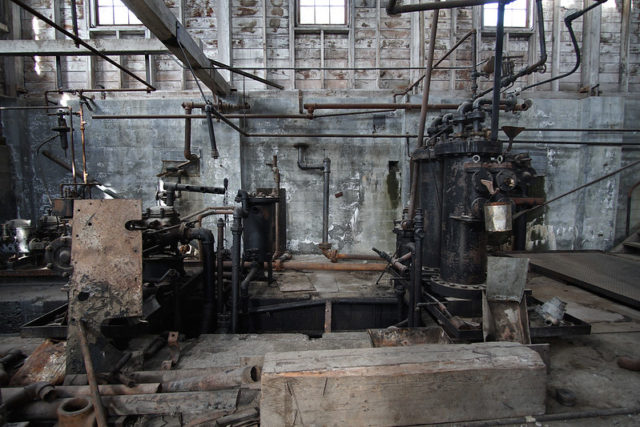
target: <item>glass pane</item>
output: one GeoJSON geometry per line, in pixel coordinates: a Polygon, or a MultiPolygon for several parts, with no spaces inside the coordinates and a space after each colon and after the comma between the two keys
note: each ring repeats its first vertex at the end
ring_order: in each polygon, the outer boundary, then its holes
{"type": "Polygon", "coordinates": [[[330,23],[336,25],[341,25],[346,23],[345,20],[345,11],[344,7],[331,7],[330,19],[330,23]]]}
{"type": "Polygon", "coordinates": [[[486,7],[484,11],[483,25],[486,26],[491,27],[495,27],[497,24],[497,9],[493,8],[491,9],[487,7],[486,7]]]}
{"type": "Polygon", "coordinates": [[[315,12],[316,10],[316,16],[315,23],[318,24],[330,24],[330,8],[328,7],[316,7],[315,12]]]}
{"type": "Polygon", "coordinates": [[[330,4],[330,0],[315,0],[315,6],[329,6],[330,4]]]}
{"type": "Polygon", "coordinates": [[[113,14],[112,7],[99,7],[98,12],[98,23],[101,25],[113,25],[113,14]]]}
{"type": "Polygon", "coordinates": [[[97,0],[97,3],[98,7],[105,6],[112,6],[113,4],[112,0],[97,0]]]}
{"type": "Polygon", "coordinates": [[[299,0],[299,4],[301,7],[306,6],[314,6],[314,0],[299,0]]]}
{"type": "Polygon", "coordinates": [[[129,23],[133,25],[142,24],[140,20],[130,11],[129,12],[129,23]]]}
{"type": "Polygon", "coordinates": [[[526,10],[514,10],[509,12],[510,23],[507,25],[514,27],[527,27],[527,17],[526,10]]]}
{"type": "Polygon", "coordinates": [[[118,6],[114,6],[114,24],[117,25],[127,25],[128,23],[128,16],[129,12],[127,8],[123,6],[119,7],[118,6]]]}
{"type": "Polygon", "coordinates": [[[330,4],[333,6],[340,6],[344,8],[345,4],[345,0],[330,0],[330,4]]]}
{"type": "Polygon", "coordinates": [[[300,15],[299,19],[301,24],[313,24],[314,22],[314,8],[312,7],[300,7],[300,15]]]}

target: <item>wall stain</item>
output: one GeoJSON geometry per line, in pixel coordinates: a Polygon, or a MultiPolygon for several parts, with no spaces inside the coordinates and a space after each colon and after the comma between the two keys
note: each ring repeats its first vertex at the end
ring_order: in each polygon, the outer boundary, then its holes
{"type": "Polygon", "coordinates": [[[239,7],[237,10],[236,16],[247,16],[254,15],[257,13],[257,9],[244,7],[239,7]]]}
{"type": "Polygon", "coordinates": [[[401,193],[400,188],[400,184],[398,179],[399,169],[399,161],[388,161],[388,167],[389,171],[387,175],[386,182],[387,191],[392,209],[396,210],[400,203],[401,193]]]}
{"type": "Polygon", "coordinates": [[[255,29],[257,25],[257,21],[252,21],[248,23],[243,25],[242,24],[240,28],[242,32],[255,33],[256,31],[255,29]]]}

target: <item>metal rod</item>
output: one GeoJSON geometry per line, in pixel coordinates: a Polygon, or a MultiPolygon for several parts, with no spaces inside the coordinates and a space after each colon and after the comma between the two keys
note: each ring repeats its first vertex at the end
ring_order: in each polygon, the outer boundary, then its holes
{"type": "Polygon", "coordinates": [[[72,33],[68,31],[20,0],[9,0],[30,13],[36,17],[79,44],[86,48],[93,53],[119,69],[139,82],[147,86],[148,91],[155,91],[155,88],[143,79],[139,77],[129,70],[102,53],[86,42],[72,33]]]}
{"type": "Polygon", "coordinates": [[[83,108],[82,103],[80,103],[80,107],[79,111],[80,117],[81,144],[82,150],[82,167],[83,169],[82,174],[84,183],[87,184],[88,182],[87,175],[88,177],[86,162],[86,157],[85,130],[85,126],[86,122],[84,121],[83,108]]]}
{"type": "MultiPolygon", "coordinates": [[[[211,63],[217,67],[225,69],[237,74],[238,74],[276,88],[283,90],[284,88],[283,86],[268,80],[259,77],[244,71],[238,68],[233,67],[223,63],[210,59],[209,59],[211,63]]],[[[266,68],[263,67],[255,69],[262,70],[266,70],[266,68]]]]}
{"type": "Polygon", "coordinates": [[[100,395],[97,382],[96,376],[91,358],[88,342],[86,334],[86,329],[82,319],[76,319],[76,323],[78,328],[81,351],[83,356],[87,378],[90,387],[93,404],[95,411],[98,427],[107,427],[106,414],[100,395]]]}
{"type": "Polygon", "coordinates": [[[480,6],[485,4],[498,2],[498,0],[448,0],[440,3],[435,2],[412,4],[407,4],[400,6],[397,5],[397,0],[390,0],[386,8],[388,14],[391,15],[400,14],[410,12],[447,9],[462,7],[480,6]]]}
{"type": "MultiPolygon", "coordinates": [[[[477,31],[472,29],[453,45],[433,66],[434,69],[436,69],[440,63],[441,63],[452,53],[465,41],[477,31]]],[[[396,95],[405,95],[412,89],[416,86],[426,77],[426,71],[413,83],[404,90],[396,95]]],[[[465,69],[470,67],[450,67],[450,69],[465,69]]],[[[471,62],[475,64],[475,60],[471,62]]]]}
{"type": "MultiPolygon", "coordinates": [[[[416,146],[423,147],[424,143],[424,134],[426,123],[427,110],[430,92],[430,87],[433,68],[433,58],[435,51],[435,43],[437,35],[437,31],[439,12],[436,10],[433,14],[432,18],[429,45],[428,60],[425,72],[425,81],[423,89],[423,94],[420,117],[418,135],[416,146]]],[[[418,188],[418,184],[420,171],[420,163],[412,160],[411,177],[411,182],[408,209],[408,220],[412,221],[415,213],[418,188]]]]}
{"type": "Polygon", "coordinates": [[[523,215],[539,208],[547,205],[564,197],[587,187],[606,179],[611,177],[623,171],[636,165],[640,164],[640,160],[636,160],[636,161],[598,178],[564,193],[549,200],[541,204],[525,210],[519,212],[513,216],[514,220],[523,215]]]}
{"type": "MultiPolygon", "coordinates": [[[[421,110],[423,108],[423,104],[410,104],[388,103],[308,103],[303,105],[303,108],[312,113],[316,110],[336,109],[369,109],[373,110],[378,109],[417,110],[421,110]]],[[[428,104],[424,107],[428,110],[457,109],[458,104],[428,104]]]]}
{"type": "Polygon", "coordinates": [[[499,116],[500,87],[501,81],[502,63],[504,36],[504,14],[506,2],[505,0],[500,0],[498,3],[496,35],[495,54],[494,65],[494,82],[493,86],[495,89],[493,92],[491,116],[491,130],[490,141],[494,142],[497,141],[498,136],[499,116]]]}
{"type": "Polygon", "coordinates": [[[26,106],[4,107],[0,107],[0,111],[19,110],[46,110],[57,109],[62,108],[58,105],[54,105],[56,106],[26,106]]]}

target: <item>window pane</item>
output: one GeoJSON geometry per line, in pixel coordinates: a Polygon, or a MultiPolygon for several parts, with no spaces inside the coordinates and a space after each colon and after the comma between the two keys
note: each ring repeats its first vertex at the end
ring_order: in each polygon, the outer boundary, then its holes
{"type": "Polygon", "coordinates": [[[142,24],[140,20],[130,11],[129,12],[129,24],[135,25],[140,24],[142,24]]]}
{"type": "Polygon", "coordinates": [[[314,22],[314,8],[312,7],[300,7],[300,23],[303,24],[313,24],[314,22]]]}
{"type": "Polygon", "coordinates": [[[340,6],[344,8],[345,4],[345,0],[330,0],[330,4],[333,6],[340,6]]]}
{"type": "Polygon", "coordinates": [[[497,25],[497,10],[495,9],[485,8],[484,13],[484,17],[483,22],[484,26],[486,26],[493,27],[497,25]]]}
{"type": "Polygon", "coordinates": [[[98,12],[98,23],[101,25],[113,25],[113,11],[112,7],[99,7],[98,12]]]}
{"type": "Polygon", "coordinates": [[[128,14],[129,12],[127,8],[123,6],[121,7],[115,6],[114,9],[114,24],[117,25],[127,25],[128,23],[128,14]]]}
{"type": "Polygon", "coordinates": [[[318,24],[330,24],[330,8],[328,7],[316,7],[315,12],[316,14],[316,18],[315,23],[318,24]]]}
{"type": "Polygon", "coordinates": [[[300,7],[301,6],[314,6],[314,0],[299,0],[300,7]]]}
{"type": "Polygon", "coordinates": [[[98,7],[103,6],[112,6],[113,4],[112,0],[97,0],[97,3],[98,7]]]}
{"type": "Polygon", "coordinates": [[[345,9],[342,7],[331,7],[331,14],[330,18],[331,24],[339,25],[340,24],[345,24],[345,9]]]}

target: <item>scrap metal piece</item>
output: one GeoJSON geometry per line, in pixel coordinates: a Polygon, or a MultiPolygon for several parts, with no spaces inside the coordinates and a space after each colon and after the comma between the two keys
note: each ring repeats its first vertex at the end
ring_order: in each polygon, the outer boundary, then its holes
{"type": "Polygon", "coordinates": [[[529,263],[529,258],[487,257],[487,276],[486,287],[487,299],[490,301],[507,301],[520,302],[523,298],[526,282],[529,263]]]}
{"type": "MultiPolygon", "coordinates": [[[[73,272],[69,285],[69,321],[83,319],[87,321],[88,339],[93,364],[98,372],[110,371],[121,355],[99,332],[103,322],[108,319],[142,316],[142,237],[140,231],[126,229],[125,224],[131,220],[141,219],[141,200],[77,200],[74,204],[74,214],[72,236],[72,260],[73,272]]],[[[78,373],[83,371],[82,358],[80,354],[80,345],[77,328],[69,328],[68,333],[67,358],[67,373],[78,373]]]]}
{"type": "Polygon", "coordinates": [[[546,324],[551,325],[558,325],[562,320],[564,316],[566,307],[566,303],[561,300],[557,297],[555,297],[550,300],[546,302],[542,305],[536,307],[536,312],[544,319],[546,324]]]}

